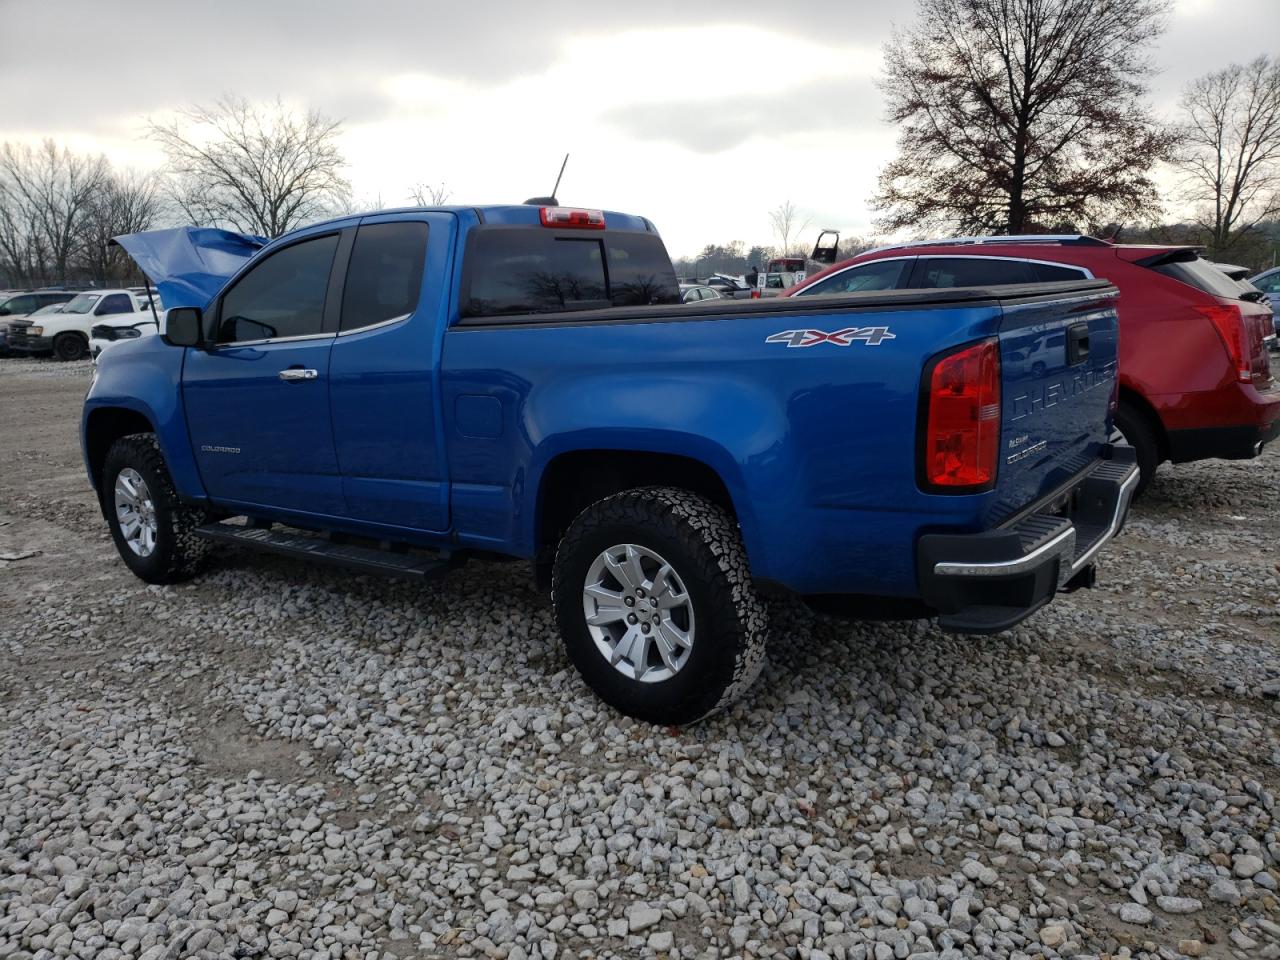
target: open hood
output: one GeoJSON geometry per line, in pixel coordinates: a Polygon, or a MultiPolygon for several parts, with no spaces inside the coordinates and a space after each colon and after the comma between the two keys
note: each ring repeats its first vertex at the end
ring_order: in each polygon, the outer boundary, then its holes
{"type": "Polygon", "coordinates": [[[111,241],[124,249],[156,287],[165,308],[193,306],[203,308],[242,265],[268,243],[265,238],[212,228],[188,226],[113,237],[111,241]]]}

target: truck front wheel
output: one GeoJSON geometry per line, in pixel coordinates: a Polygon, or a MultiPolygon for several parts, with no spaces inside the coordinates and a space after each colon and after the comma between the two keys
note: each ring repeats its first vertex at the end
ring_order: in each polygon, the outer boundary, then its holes
{"type": "Polygon", "coordinates": [[[577,516],[560,542],[554,562],[552,592],[558,623],[571,660],[592,689],[613,708],[647,722],[682,725],[695,722],[730,704],[751,685],[763,666],[767,625],[766,611],[751,584],[746,557],[736,524],[724,510],[706,498],[678,488],[652,487],[627,491],[596,502],[577,516]]]}
{"type": "Polygon", "coordinates": [[[57,336],[53,342],[53,351],[58,360],[65,361],[75,361],[84,358],[88,352],[88,344],[84,337],[76,333],[64,333],[57,336]]]}
{"type": "Polygon", "coordinates": [[[149,583],[166,584],[188,579],[196,573],[209,548],[209,543],[194,536],[193,530],[210,519],[206,512],[183,504],[178,497],[155,435],[150,433],[126,436],[115,441],[108,450],[104,463],[101,491],[102,505],[114,543],[122,559],[135,575],[149,583]]]}

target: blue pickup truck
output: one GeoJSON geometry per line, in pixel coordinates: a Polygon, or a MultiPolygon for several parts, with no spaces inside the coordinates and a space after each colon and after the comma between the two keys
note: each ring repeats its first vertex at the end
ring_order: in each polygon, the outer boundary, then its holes
{"type": "Polygon", "coordinates": [[[753,681],[764,660],[768,595],[789,594],[850,617],[936,617],[944,629],[984,634],[1010,628],[1062,592],[1092,584],[1097,550],[1121,529],[1138,476],[1130,449],[1108,443],[1116,395],[1116,290],[1103,280],[682,305],[672,265],[655,227],[644,217],[546,204],[392,210],[316,224],[270,242],[217,230],[186,228],[117,238],[158,286],[168,310],[162,335],[121,344],[102,357],[83,409],[82,438],[86,466],[122,560],[144,581],[163,584],[194,575],[211,546],[231,544],[381,573],[427,578],[471,557],[521,557],[550,591],[567,654],[593,689],[616,709],[653,722],[690,723],[729,703],[753,681]]]}

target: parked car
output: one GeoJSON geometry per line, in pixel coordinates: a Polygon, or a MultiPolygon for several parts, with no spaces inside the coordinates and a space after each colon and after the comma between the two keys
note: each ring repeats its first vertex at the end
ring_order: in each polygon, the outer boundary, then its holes
{"type": "Polygon", "coordinates": [[[716,274],[705,280],[705,285],[715,290],[722,298],[735,299],[751,299],[752,288],[744,279],[724,274],[716,274]]]}
{"type": "Polygon", "coordinates": [[[156,301],[157,309],[154,316],[149,307],[144,310],[141,319],[134,319],[135,315],[122,315],[124,319],[114,319],[106,318],[92,326],[89,347],[90,357],[96,362],[104,350],[120,342],[157,334],[163,318],[163,312],[156,301]]]}
{"type": "Polygon", "coordinates": [[[0,293],[0,322],[6,322],[27,316],[46,306],[69,301],[76,296],[76,292],[60,290],[34,290],[0,293]]]}
{"type": "Polygon", "coordinates": [[[1248,278],[1250,283],[1265,294],[1273,311],[1273,323],[1276,333],[1280,337],[1280,267],[1276,267],[1248,278]]]}
{"type": "Polygon", "coordinates": [[[37,319],[30,317],[11,323],[8,336],[10,349],[15,352],[32,354],[51,353],[60,360],[68,361],[81,359],[88,355],[92,327],[105,317],[128,318],[135,323],[151,317],[150,307],[125,289],[108,290],[77,293],[64,304],[64,309],[57,314],[37,319]]]}
{"type": "MultiPolygon", "coordinates": [[[[986,286],[1103,277],[1119,287],[1121,334],[1117,428],[1137,452],[1144,488],[1161,462],[1180,463],[1208,458],[1249,459],[1280,434],[1280,391],[1274,383],[1266,344],[1274,322],[1266,305],[1247,298],[1247,292],[1188,247],[1117,245],[1083,235],[972,238],[898,245],[867,252],[823,271],[789,293],[795,298],[872,289],[932,289],[962,286],[986,286]]],[[[1057,402],[1049,395],[1032,402],[1057,402]]]]}
{"type": "Polygon", "coordinates": [[[689,303],[722,299],[720,294],[710,286],[699,284],[680,284],[679,288],[682,303],[689,303]]]}
{"type": "Polygon", "coordinates": [[[41,311],[46,307],[66,302],[74,296],[74,292],[55,290],[15,290],[11,291],[0,291],[0,357],[12,354],[9,343],[9,326],[11,322],[41,311]]]}
{"type": "Polygon", "coordinates": [[[1063,591],[1092,584],[1098,551],[1122,526],[1138,478],[1132,450],[1108,444],[1117,347],[1114,286],[1094,279],[1003,289],[893,292],[833,299],[815,311],[807,300],[715,301],[683,306],[666,249],[648,219],[605,211],[529,205],[401,211],[328,221],[287,234],[213,276],[195,248],[223,231],[164,231],[116,238],[156,283],[168,308],[163,334],[118,344],[102,355],[81,419],[86,466],[122,561],[144,581],[164,584],[193,575],[210,543],[227,543],[370,571],[426,578],[472,555],[525,558],[551,593],[561,634],[575,667],[603,699],[623,712],[657,723],[690,723],[730,703],[760,671],[767,628],[765,591],[843,602],[846,611],[938,616],[945,629],[983,633],[1010,628],[1063,591]],[[1021,355],[1046,336],[1066,340],[1037,373],[1021,355]]]}

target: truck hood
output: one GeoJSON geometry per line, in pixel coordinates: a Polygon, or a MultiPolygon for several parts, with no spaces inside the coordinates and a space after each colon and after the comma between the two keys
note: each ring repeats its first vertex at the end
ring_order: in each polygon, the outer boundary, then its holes
{"type": "Polygon", "coordinates": [[[231,277],[269,241],[264,238],[213,228],[188,226],[112,237],[111,243],[121,246],[156,287],[166,308],[185,306],[204,307],[231,277]]]}

